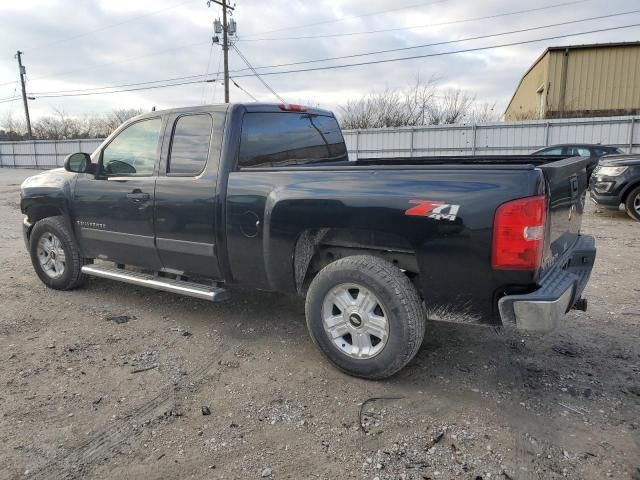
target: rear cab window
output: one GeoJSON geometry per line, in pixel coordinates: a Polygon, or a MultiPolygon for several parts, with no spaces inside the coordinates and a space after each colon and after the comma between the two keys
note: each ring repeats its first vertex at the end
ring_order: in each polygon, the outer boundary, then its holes
{"type": "Polygon", "coordinates": [[[209,154],[212,134],[213,122],[211,117],[207,114],[189,114],[177,118],[174,125],[167,167],[167,175],[186,176],[195,176],[201,173],[206,165],[209,154]]]}
{"type": "Polygon", "coordinates": [[[240,170],[261,167],[282,167],[320,162],[347,160],[346,147],[337,121],[331,116],[307,113],[277,112],[271,113],[255,112],[244,114],[238,163],[240,170]]]}

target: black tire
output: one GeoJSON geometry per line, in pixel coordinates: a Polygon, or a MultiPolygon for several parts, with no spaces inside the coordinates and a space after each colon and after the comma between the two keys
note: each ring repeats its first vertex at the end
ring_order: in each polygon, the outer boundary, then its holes
{"type": "Polygon", "coordinates": [[[636,205],[633,204],[640,201],[640,186],[638,186],[629,193],[626,198],[625,205],[625,209],[628,215],[636,221],[640,221],[640,211],[636,210],[636,205]]]}
{"type": "Polygon", "coordinates": [[[373,256],[360,255],[340,259],[328,265],[318,273],[311,283],[306,298],[306,316],[308,329],[313,341],[320,350],[337,368],[350,375],[370,379],[384,379],[396,373],[412,360],[421,346],[425,331],[425,314],[421,300],[414,286],[406,275],[391,263],[373,256]],[[350,284],[357,284],[367,289],[378,299],[388,326],[388,336],[382,350],[370,358],[354,358],[342,351],[325,330],[323,319],[323,306],[328,295],[333,289],[350,284]]]}
{"type": "Polygon", "coordinates": [[[82,258],[78,247],[76,241],[63,217],[58,216],[45,218],[37,222],[32,229],[29,242],[31,261],[36,272],[41,281],[50,288],[58,290],[67,290],[75,288],[83,283],[86,277],[81,271],[81,266],[90,262],[82,258]],[[64,269],[59,277],[55,278],[47,274],[38,257],[38,244],[41,238],[52,233],[60,241],[60,245],[64,252],[65,257],[64,264],[64,269]]]}

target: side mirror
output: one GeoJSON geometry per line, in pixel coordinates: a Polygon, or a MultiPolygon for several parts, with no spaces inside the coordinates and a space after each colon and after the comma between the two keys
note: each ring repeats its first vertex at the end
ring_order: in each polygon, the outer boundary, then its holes
{"type": "Polygon", "coordinates": [[[90,171],[91,165],[91,159],[89,154],[81,152],[71,154],[65,158],[64,162],[64,166],[65,170],[76,173],[86,173],[90,171]]]}

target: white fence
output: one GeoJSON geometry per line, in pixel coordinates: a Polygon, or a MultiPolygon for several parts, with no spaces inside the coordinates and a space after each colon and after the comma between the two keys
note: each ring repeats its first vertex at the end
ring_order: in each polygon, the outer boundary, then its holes
{"type": "Polygon", "coordinates": [[[346,130],[344,134],[350,159],[382,157],[409,157],[455,155],[481,155],[526,154],[545,146],[562,143],[600,143],[621,147],[628,153],[640,152],[640,117],[616,117],[577,119],[563,119],[477,124],[469,124],[361,130],[346,130]]]}
{"type": "Polygon", "coordinates": [[[0,142],[0,167],[34,168],[45,169],[54,168],[63,166],[64,158],[71,153],[82,152],[92,153],[102,142],[102,139],[81,139],[79,140],[39,141],[26,141],[0,142]]]}
{"type": "MultiPolygon", "coordinates": [[[[343,133],[351,159],[371,157],[410,157],[448,155],[479,155],[526,154],[545,146],[561,143],[598,143],[617,146],[629,153],[640,153],[640,117],[609,117],[603,118],[539,120],[534,121],[413,127],[390,129],[348,130],[343,133]]],[[[81,151],[90,153],[101,143],[103,139],[85,139],[81,140],[0,142],[0,167],[40,168],[44,169],[62,166],[65,157],[70,153],[81,151]]]]}

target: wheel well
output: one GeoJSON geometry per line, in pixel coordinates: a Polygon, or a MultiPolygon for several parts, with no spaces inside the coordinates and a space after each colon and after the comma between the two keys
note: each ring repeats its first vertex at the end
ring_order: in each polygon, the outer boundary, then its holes
{"type": "Polygon", "coordinates": [[[626,203],[626,201],[630,193],[638,187],[640,187],[640,181],[637,181],[628,187],[621,199],[621,203],[626,203]]]}
{"type": "Polygon", "coordinates": [[[27,213],[29,220],[32,224],[44,218],[63,215],[62,211],[57,207],[49,205],[34,205],[29,208],[26,213],[27,213]]]}
{"type": "Polygon", "coordinates": [[[416,280],[419,273],[415,252],[411,245],[403,237],[385,232],[351,229],[337,229],[321,228],[307,230],[300,235],[296,244],[294,262],[294,267],[296,286],[299,293],[303,293],[318,272],[327,265],[338,259],[356,255],[369,255],[384,259],[400,268],[412,281],[416,280]]]}

